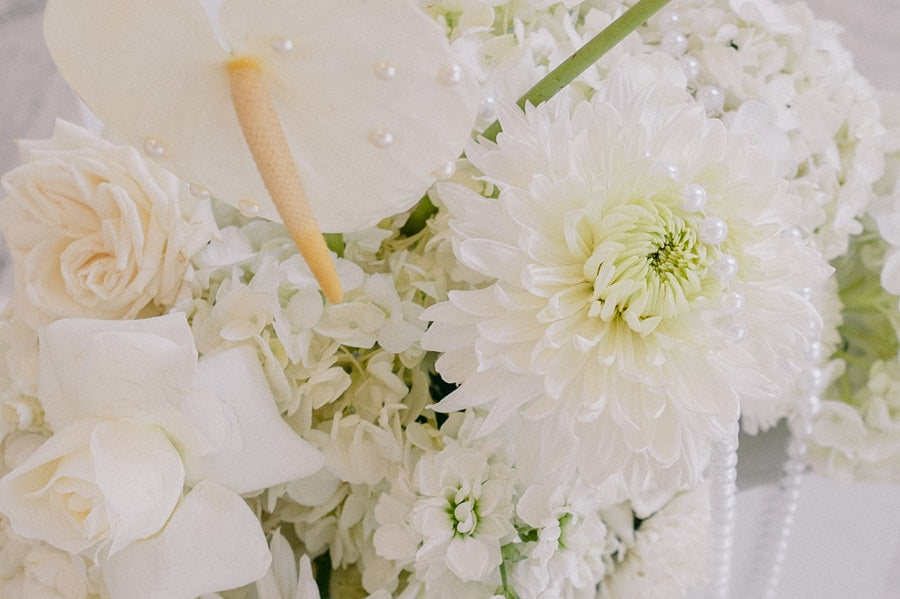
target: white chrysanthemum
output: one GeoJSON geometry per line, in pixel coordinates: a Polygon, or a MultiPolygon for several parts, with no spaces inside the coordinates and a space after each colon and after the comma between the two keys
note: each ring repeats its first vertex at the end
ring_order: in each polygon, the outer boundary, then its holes
{"type": "Polygon", "coordinates": [[[433,321],[422,346],[444,353],[436,364],[443,378],[462,385],[437,406],[446,412],[480,405],[490,409],[482,434],[500,425],[514,412],[543,420],[546,439],[569,438],[573,459],[579,460],[582,476],[601,479],[621,472],[634,495],[644,492],[651,477],[664,489],[698,480],[708,442],[723,437],[726,425],[737,418],[741,399],[777,401],[802,366],[809,344],[818,334],[821,320],[801,290],[818,284],[829,271],[817,253],[790,231],[796,219],[782,182],[769,175],[766,162],[746,145],[729,140],[721,123],[708,119],[700,106],[686,100],[683,91],[662,85],[635,91],[628,78],[626,61],[591,102],[580,102],[570,110],[563,102],[553,102],[522,112],[504,112],[497,144],[483,141],[466,149],[470,159],[499,190],[499,199],[485,198],[462,186],[447,184],[439,191],[453,217],[455,250],[462,263],[498,280],[484,290],[451,292],[449,301],[429,308],[424,316],[433,321]]]}
{"type": "Polygon", "coordinates": [[[707,569],[710,512],[708,487],[703,484],[694,489],[676,496],[652,517],[642,523],[627,546],[614,570],[606,577],[601,585],[600,599],[674,599],[684,597],[698,585],[707,569]]]}

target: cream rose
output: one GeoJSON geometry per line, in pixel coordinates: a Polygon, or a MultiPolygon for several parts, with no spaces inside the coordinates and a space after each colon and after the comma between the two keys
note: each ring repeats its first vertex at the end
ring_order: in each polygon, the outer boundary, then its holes
{"type": "Polygon", "coordinates": [[[0,514],[8,518],[13,531],[22,537],[41,540],[71,554],[97,555],[112,599],[184,599],[253,582],[265,574],[271,560],[260,523],[240,495],[308,476],[323,467],[323,456],[289,428],[281,418],[254,348],[241,345],[198,360],[191,332],[183,313],[132,321],[62,319],[40,330],[40,377],[38,396],[53,434],[0,479],[0,514]],[[146,568],[147,563],[168,564],[160,570],[146,568]]]}
{"type": "Polygon", "coordinates": [[[0,231],[4,235],[15,264],[15,298],[17,311],[34,327],[65,317],[123,319],[143,315],[156,315],[175,301],[189,263],[189,257],[209,240],[213,225],[209,208],[199,209],[193,223],[186,222],[179,206],[179,180],[173,175],[144,160],[134,148],[112,144],[71,123],[58,121],[51,140],[20,142],[23,165],[1,178],[6,197],[0,204],[0,231]]]}

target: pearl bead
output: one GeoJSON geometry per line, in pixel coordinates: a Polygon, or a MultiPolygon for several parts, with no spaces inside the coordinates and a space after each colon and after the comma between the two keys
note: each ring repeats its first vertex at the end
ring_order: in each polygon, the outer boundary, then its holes
{"type": "Polygon", "coordinates": [[[794,241],[799,242],[803,240],[803,234],[801,230],[796,227],[792,227],[781,232],[783,236],[794,241]]]}
{"type": "Polygon", "coordinates": [[[723,333],[732,341],[739,341],[745,337],[746,333],[746,328],[736,321],[732,320],[723,326],[723,333]]]}
{"type": "Polygon", "coordinates": [[[160,138],[149,136],[143,140],[143,148],[145,153],[149,156],[155,158],[162,158],[166,153],[166,149],[160,138]]]}
{"type": "Polygon", "coordinates": [[[680,33],[672,31],[664,35],[661,41],[660,46],[662,50],[671,56],[678,57],[684,55],[688,47],[688,40],[686,36],[680,33]]]}
{"type": "Polygon", "coordinates": [[[659,13],[657,20],[659,28],[664,31],[671,31],[679,25],[680,19],[678,12],[670,8],[659,13]]]}
{"type": "Polygon", "coordinates": [[[734,278],[738,271],[738,264],[736,258],[729,254],[722,254],[716,262],[711,267],[711,271],[714,276],[724,281],[734,278]]]}
{"type": "Polygon", "coordinates": [[[679,59],[679,61],[688,83],[693,83],[698,79],[701,73],[701,64],[699,60],[692,56],[684,56],[679,59]]]}
{"type": "Polygon", "coordinates": [[[391,132],[383,128],[376,128],[370,132],[369,139],[372,144],[380,148],[384,148],[390,145],[394,142],[394,137],[391,132]]]}
{"type": "Polygon", "coordinates": [[[259,212],[259,205],[251,198],[241,198],[238,203],[238,211],[244,216],[248,218],[253,218],[257,216],[259,212]]]}
{"type": "Polygon", "coordinates": [[[492,121],[496,119],[497,115],[497,111],[496,100],[491,96],[485,96],[481,101],[479,105],[478,115],[478,119],[485,121],[492,121]]]}
{"type": "Polygon", "coordinates": [[[378,61],[372,66],[375,76],[379,79],[385,81],[393,79],[396,75],[397,71],[395,66],[389,62],[385,61],[378,61]]]}
{"type": "Polygon", "coordinates": [[[669,162],[663,161],[658,161],[652,166],[651,171],[653,175],[664,176],[676,180],[680,177],[680,171],[677,166],[669,162]]]}
{"type": "Polygon", "coordinates": [[[708,115],[713,116],[721,114],[724,109],[725,99],[725,95],[722,89],[713,85],[704,85],[699,88],[696,93],[696,97],[704,107],[708,115]]]}
{"type": "Polygon", "coordinates": [[[733,291],[722,294],[721,302],[723,310],[726,314],[734,314],[740,311],[743,307],[745,303],[745,298],[741,293],[733,291]]]}
{"type": "Polygon", "coordinates": [[[462,70],[460,66],[454,62],[441,68],[438,75],[441,82],[447,85],[454,85],[459,83],[462,79],[462,70]]]}
{"type": "Polygon", "coordinates": [[[689,212],[699,212],[704,208],[707,202],[707,193],[704,187],[695,183],[690,183],[682,190],[681,195],[683,201],[682,204],[683,209],[689,212]]]}
{"type": "Polygon", "coordinates": [[[291,52],[294,48],[294,44],[292,40],[288,38],[283,37],[279,37],[272,42],[272,49],[276,52],[281,54],[285,54],[291,52]]]}
{"type": "Polygon", "coordinates": [[[723,218],[715,216],[710,216],[703,219],[700,223],[698,231],[701,241],[708,244],[717,245],[723,242],[727,238],[728,232],[728,226],[723,218]]]}
{"type": "Polygon", "coordinates": [[[209,199],[210,193],[208,189],[204,186],[197,183],[191,183],[189,186],[189,191],[192,196],[198,199],[203,200],[209,199]]]}
{"type": "Polygon", "coordinates": [[[453,161],[448,161],[436,170],[432,172],[432,176],[439,180],[444,180],[448,179],[453,176],[456,170],[456,163],[453,161]]]}

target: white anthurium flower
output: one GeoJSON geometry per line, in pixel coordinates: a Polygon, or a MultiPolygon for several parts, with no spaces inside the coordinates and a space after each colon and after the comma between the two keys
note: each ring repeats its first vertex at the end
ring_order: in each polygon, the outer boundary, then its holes
{"type": "Polygon", "coordinates": [[[271,96],[316,219],[325,232],[348,232],[370,226],[413,205],[436,178],[433,174],[458,157],[474,123],[480,97],[478,86],[459,66],[440,27],[409,1],[307,0],[303,2],[268,0],[249,3],[232,0],[205,3],[161,0],[150,5],[139,0],[93,0],[78,2],[49,1],[45,15],[45,37],[57,66],[82,99],[114,132],[160,161],[189,182],[205,186],[216,197],[265,218],[280,220],[245,142],[232,103],[227,65],[234,58],[248,56],[256,59],[266,88],[271,96]]]}
{"type": "Polygon", "coordinates": [[[239,495],[307,476],[323,467],[323,455],[294,433],[281,419],[254,349],[243,345],[198,360],[191,332],[183,313],[135,321],[59,320],[40,331],[40,381],[38,394],[53,435],[0,480],[0,509],[18,535],[41,540],[72,553],[86,552],[99,556],[111,598],[192,598],[203,593],[248,584],[264,575],[271,559],[258,520],[239,495]]]}
{"type": "Polygon", "coordinates": [[[445,412],[480,406],[489,409],[481,435],[502,426],[516,413],[542,424],[536,442],[552,444],[564,438],[582,477],[596,482],[621,474],[633,498],[696,483],[704,467],[709,441],[723,438],[743,407],[743,417],[754,420],[754,402],[781,405],[783,414],[791,408],[791,390],[822,324],[805,290],[818,287],[831,271],[813,247],[794,232],[797,216],[784,182],[771,175],[770,163],[750,146],[732,138],[679,88],[667,85],[664,72],[647,88],[630,79],[631,61],[622,62],[590,102],[552,101],[522,113],[516,108],[501,111],[502,133],[495,144],[484,140],[467,148],[468,157],[499,190],[499,199],[486,198],[465,187],[449,183],[439,185],[440,196],[450,212],[455,254],[462,263],[497,280],[479,291],[450,291],[449,300],[426,309],[424,317],[432,321],[421,346],[443,353],[436,365],[444,379],[461,385],[435,407],[445,412]]]}

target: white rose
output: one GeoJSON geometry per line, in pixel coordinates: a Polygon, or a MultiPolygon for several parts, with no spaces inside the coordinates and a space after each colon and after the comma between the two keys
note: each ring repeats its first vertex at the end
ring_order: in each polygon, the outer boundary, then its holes
{"type": "Polygon", "coordinates": [[[323,465],[322,455],[299,437],[282,421],[254,349],[244,345],[198,360],[191,332],[183,313],[134,321],[61,319],[40,331],[40,378],[38,396],[54,434],[0,480],[0,510],[19,536],[42,540],[68,552],[99,554],[106,584],[113,599],[190,598],[209,592],[240,586],[261,578],[269,568],[270,556],[259,521],[239,495],[311,475],[323,465]]]}
{"type": "Polygon", "coordinates": [[[101,596],[99,586],[99,570],[91,567],[85,558],[58,549],[42,542],[21,538],[10,531],[6,520],[0,520],[0,597],[20,597],[50,599],[95,599],[101,596]]]}
{"type": "Polygon", "coordinates": [[[188,258],[208,241],[213,227],[209,207],[198,210],[193,223],[185,222],[179,207],[179,182],[175,176],[145,161],[134,148],[110,144],[89,131],[59,120],[51,140],[20,142],[23,165],[3,177],[2,184],[7,196],[0,204],[0,227],[15,263],[15,305],[32,326],[40,326],[58,318],[81,317],[112,319],[131,318],[143,313],[158,314],[175,301],[189,263],[188,258]]]}

